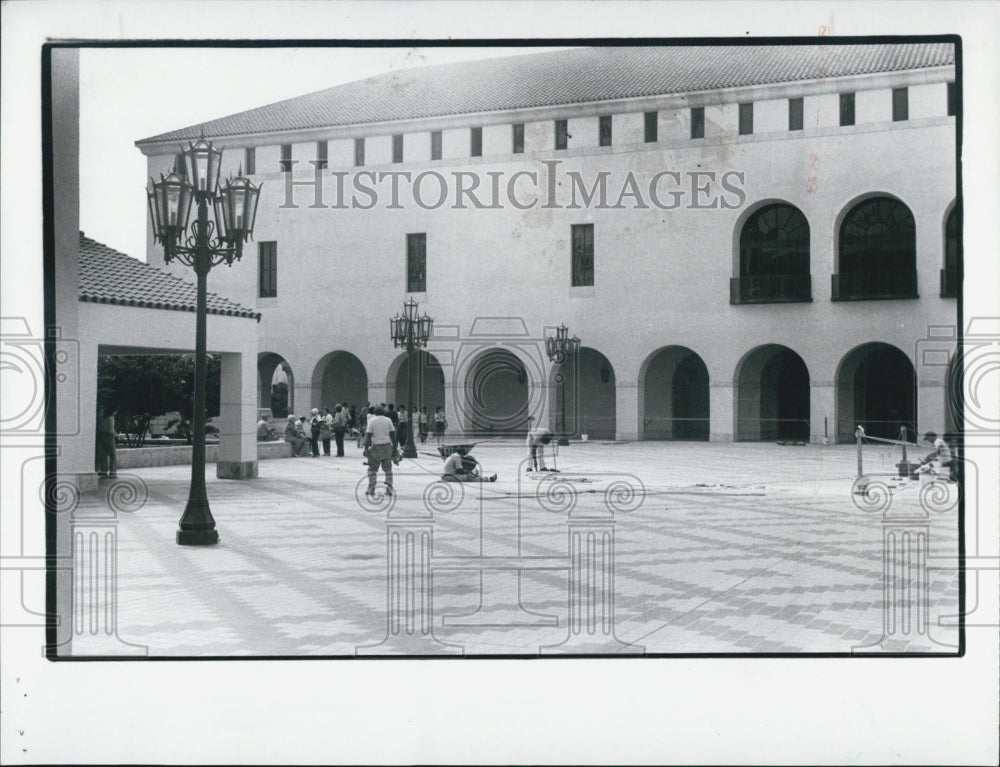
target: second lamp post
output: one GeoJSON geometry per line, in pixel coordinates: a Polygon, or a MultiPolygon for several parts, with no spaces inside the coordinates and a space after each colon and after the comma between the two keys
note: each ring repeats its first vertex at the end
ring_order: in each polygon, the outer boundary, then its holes
{"type": "Polygon", "coordinates": [[[391,337],[396,348],[404,348],[407,353],[407,410],[406,417],[410,419],[406,442],[403,452],[404,457],[411,458],[417,457],[414,433],[418,426],[413,423],[414,394],[415,356],[414,352],[426,347],[432,333],[433,321],[426,313],[420,316],[417,315],[418,303],[410,299],[404,303],[404,311],[402,315],[396,315],[390,319],[391,337]]]}
{"type": "Polygon", "coordinates": [[[556,374],[556,379],[560,386],[560,425],[558,439],[558,444],[564,446],[569,444],[566,428],[565,412],[566,408],[565,380],[566,376],[566,362],[571,359],[575,360],[581,343],[580,339],[574,335],[571,339],[568,335],[568,328],[563,324],[556,328],[555,336],[546,336],[546,350],[549,360],[560,366],[556,374]]]}

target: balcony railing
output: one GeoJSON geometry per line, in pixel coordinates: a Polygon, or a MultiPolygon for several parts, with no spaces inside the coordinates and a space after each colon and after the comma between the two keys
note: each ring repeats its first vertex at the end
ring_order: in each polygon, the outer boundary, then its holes
{"type": "Polygon", "coordinates": [[[940,270],[940,297],[945,298],[957,298],[959,286],[958,283],[958,273],[956,268],[946,268],[940,270]]]}
{"type": "Polygon", "coordinates": [[[780,274],[778,275],[767,275],[747,276],[731,279],[730,304],[798,302],[811,302],[811,274],[780,274]]]}
{"type": "Polygon", "coordinates": [[[853,300],[869,300],[918,298],[917,287],[917,270],[891,270],[889,271],[852,272],[832,275],[832,301],[853,300]]]}

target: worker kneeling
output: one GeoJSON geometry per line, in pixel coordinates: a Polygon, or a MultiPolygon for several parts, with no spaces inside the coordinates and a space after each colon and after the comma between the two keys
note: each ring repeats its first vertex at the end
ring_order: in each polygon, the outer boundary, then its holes
{"type": "Polygon", "coordinates": [[[443,481],[461,482],[482,481],[495,482],[498,475],[494,474],[488,477],[483,476],[479,462],[469,454],[468,449],[461,447],[446,458],[442,477],[443,481]]]}

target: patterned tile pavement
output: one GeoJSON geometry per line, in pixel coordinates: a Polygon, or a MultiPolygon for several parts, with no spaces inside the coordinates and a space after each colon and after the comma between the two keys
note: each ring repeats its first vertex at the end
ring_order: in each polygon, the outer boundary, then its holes
{"type": "MultiPolygon", "coordinates": [[[[538,654],[542,646],[572,652],[581,645],[568,643],[570,566],[567,516],[585,520],[614,511],[613,634],[600,630],[582,639],[603,640],[596,652],[619,652],[627,642],[651,653],[751,653],[956,652],[958,638],[953,619],[958,607],[956,487],[945,485],[931,504],[920,482],[893,478],[895,456],[873,450],[865,459],[875,482],[868,496],[851,495],[857,461],[854,446],[692,443],[573,443],[555,456],[560,473],[517,473],[525,450],[519,442],[496,440],[475,449],[481,463],[501,476],[495,484],[455,486],[435,483],[441,464],[428,447],[396,469],[396,497],[363,503],[364,475],[360,452],[349,446],[347,456],[262,461],[259,478],[251,481],[216,480],[208,467],[208,493],[221,541],[214,547],[181,547],[173,537],[187,498],[189,466],[138,469],[118,479],[146,489],[128,503],[117,503],[117,640],[74,643],[74,654],[127,654],[137,649],[151,656],[354,656],[360,646],[376,645],[386,636],[388,579],[385,504],[391,502],[393,519],[432,508],[433,540],[431,602],[432,637],[425,653],[450,645],[469,655],[538,654]],[[911,554],[912,579],[892,578],[893,601],[884,600],[884,553],[911,554]],[[468,569],[469,560],[486,555],[544,565],[545,569],[468,569]]],[[[82,500],[84,509],[107,505],[108,480],[82,500]]]]}

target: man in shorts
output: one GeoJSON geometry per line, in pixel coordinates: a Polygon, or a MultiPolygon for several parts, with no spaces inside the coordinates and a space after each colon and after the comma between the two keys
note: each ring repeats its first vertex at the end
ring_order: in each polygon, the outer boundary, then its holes
{"type": "Polygon", "coordinates": [[[551,431],[543,426],[529,429],[526,442],[528,448],[529,466],[525,469],[528,471],[538,470],[543,471],[549,471],[545,464],[544,457],[544,447],[550,443],[553,435],[551,431]]]}
{"type": "Polygon", "coordinates": [[[372,496],[375,492],[378,470],[380,466],[385,475],[386,495],[393,495],[392,459],[397,449],[397,437],[394,423],[385,414],[383,408],[378,408],[374,415],[369,416],[366,428],[365,439],[365,451],[368,461],[368,488],[365,495],[372,496]]]}

